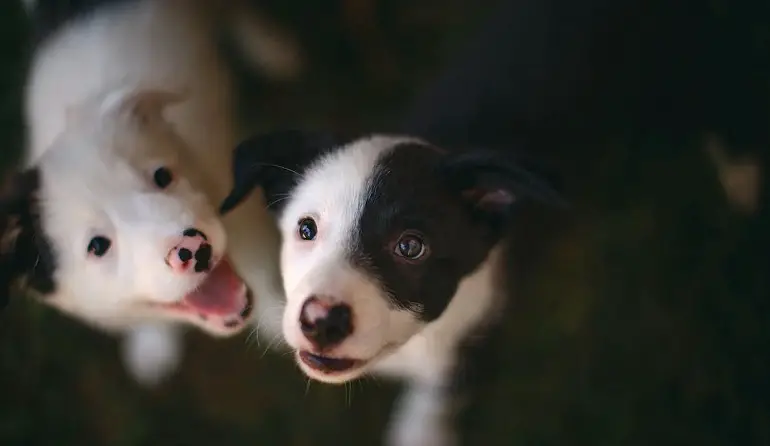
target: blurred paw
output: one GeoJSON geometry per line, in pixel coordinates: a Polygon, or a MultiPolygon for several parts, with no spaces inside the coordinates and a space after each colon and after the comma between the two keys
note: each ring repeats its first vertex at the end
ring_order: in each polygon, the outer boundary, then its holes
{"type": "Polygon", "coordinates": [[[385,443],[388,446],[456,446],[460,443],[451,429],[429,424],[424,424],[414,421],[415,422],[399,423],[393,426],[388,432],[385,443]]]}
{"type": "Polygon", "coordinates": [[[124,364],[128,373],[136,382],[145,387],[154,387],[158,385],[166,378],[175,372],[181,361],[184,346],[182,334],[180,328],[169,324],[157,323],[138,326],[128,333],[123,340],[122,351],[124,364]]]}
{"type": "Polygon", "coordinates": [[[293,34],[253,8],[238,10],[234,18],[233,26],[234,36],[247,63],[252,64],[254,68],[274,81],[294,81],[303,73],[304,58],[299,44],[293,34]]]}

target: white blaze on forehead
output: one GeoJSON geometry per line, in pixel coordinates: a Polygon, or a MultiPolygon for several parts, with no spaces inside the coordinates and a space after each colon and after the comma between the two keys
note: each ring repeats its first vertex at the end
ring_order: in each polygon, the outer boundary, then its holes
{"type": "MultiPolygon", "coordinates": [[[[326,154],[309,167],[303,174],[299,183],[288,198],[289,202],[285,208],[280,219],[280,227],[285,237],[292,237],[297,229],[298,220],[306,216],[311,217],[316,220],[318,227],[317,243],[323,243],[324,249],[316,249],[306,255],[317,258],[322,255],[327,261],[342,254],[348,248],[369,193],[369,181],[380,158],[399,144],[422,142],[413,138],[390,136],[374,136],[361,139],[326,154]]],[[[310,263],[315,263],[309,258],[305,258],[310,263]]]]}
{"type": "Polygon", "coordinates": [[[339,223],[345,221],[344,229],[349,231],[359,216],[367,197],[368,182],[380,158],[398,145],[409,143],[423,143],[420,139],[394,136],[372,136],[372,137],[360,139],[325,155],[307,169],[298,185],[291,193],[290,201],[284,210],[281,220],[281,228],[296,225],[295,218],[302,215],[316,214],[320,217],[330,218],[339,223]]]}

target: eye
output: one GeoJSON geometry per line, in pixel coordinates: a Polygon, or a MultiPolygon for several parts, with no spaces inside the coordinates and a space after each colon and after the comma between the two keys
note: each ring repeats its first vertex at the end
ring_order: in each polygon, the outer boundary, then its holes
{"type": "Polygon", "coordinates": [[[96,236],[91,239],[88,245],[87,250],[88,253],[97,257],[101,257],[105,255],[109,250],[111,246],[111,241],[107,238],[103,236],[96,236]]]}
{"type": "Polygon", "coordinates": [[[427,250],[424,241],[419,236],[412,234],[407,234],[401,236],[397,242],[394,250],[395,254],[409,260],[415,260],[419,259],[425,255],[427,250]]]}
{"type": "Polygon", "coordinates": [[[307,241],[311,241],[316,237],[317,233],[317,226],[315,221],[311,218],[304,218],[299,221],[298,226],[298,234],[301,239],[307,241]]]}
{"type": "Polygon", "coordinates": [[[156,169],[153,175],[153,179],[155,183],[159,188],[164,189],[168,187],[172,183],[173,179],[173,175],[170,169],[165,167],[161,167],[156,169]]]}

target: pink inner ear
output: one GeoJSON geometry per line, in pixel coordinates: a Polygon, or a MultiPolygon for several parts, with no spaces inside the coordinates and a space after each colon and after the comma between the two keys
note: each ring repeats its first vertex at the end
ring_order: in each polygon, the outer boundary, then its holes
{"type": "Polygon", "coordinates": [[[483,194],[481,198],[480,203],[482,206],[487,205],[491,205],[497,207],[503,207],[507,206],[511,204],[515,201],[515,197],[512,194],[505,190],[498,189],[498,190],[487,191],[487,193],[483,194]]]}
{"type": "Polygon", "coordinates": [[[488,209],[496,209],[503,208],[512,204],[515,200],[515,196],[508,191],[501,189],[486,190],[480,189],[472,189],[464,192],[463,196],[474,203],[478,207],[488,209]]]}

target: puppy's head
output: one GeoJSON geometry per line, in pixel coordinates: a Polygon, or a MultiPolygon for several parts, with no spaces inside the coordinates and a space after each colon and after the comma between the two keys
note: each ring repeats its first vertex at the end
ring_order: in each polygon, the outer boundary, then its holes
{"type": "Polygon", "coordinates": [[[299,364],[309,377],[328,382],[343,382],[357,377],[420,332],[423,327],[440,317],[457,291],[459,283],[484,261],[493,247],[501,240],[515,203],[521,199],[535,197],[549,199],[557,197],[550,189],[498,153],[480,151],[451,155],[418,139],[378,136],[337,144],[330,138],[296,132],[286,132],[254,138],[241,144],[235,154],[236,187],[224,204],[225,211],[237,204],[254,186],[262,186],[272,210],[277,213],[282,238],[281,265],[287,301],[283,323],[285,340],[296,350],[299,364]]]}
{"type": "Polygon", "coordinates": [[[29,170],[13,176],[1,202],[0,225],[3,230],[2,263],[12,267],[3,270],[0,286],[6,296],[13,285],[21,284],[38,293],[42,301],[94,325],[109,329],[120,329],[142,319],[165,319],[195,324],[215,335],[230,335],[242,328],[250,306],[247,290],[224,257],[226,238],[211,197],[206,196],[200,185],[205,184],[200,175],[203,166],[197,166],[189,155],[191,151],[162,115],[164,108],[183,99],[169,92],[130,88],[109,93],[71,110],[64,132],[29,170]]]}

